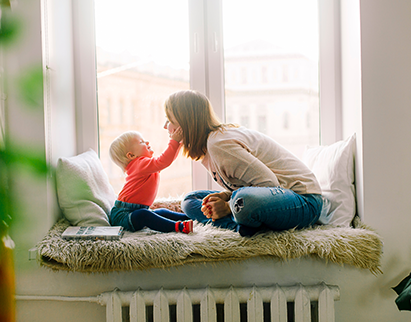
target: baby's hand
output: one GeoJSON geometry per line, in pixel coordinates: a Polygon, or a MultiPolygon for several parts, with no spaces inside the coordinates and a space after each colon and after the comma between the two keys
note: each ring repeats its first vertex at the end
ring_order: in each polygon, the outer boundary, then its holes
{"type": "Polygon", "coordinates": [[[174,132],[170,134],[170,138],[178,142],[181,142],[183,138],[183,132],[180,126],[179,128],[177,128],[174,132]]]}

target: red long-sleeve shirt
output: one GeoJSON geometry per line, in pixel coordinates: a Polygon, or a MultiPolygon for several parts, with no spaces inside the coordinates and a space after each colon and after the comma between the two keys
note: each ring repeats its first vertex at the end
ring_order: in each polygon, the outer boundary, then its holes
{"type": "Polygon", "coordinates": [[[136,204],[140,204],[149,206],[153,203],[158,191],[160,177],[159,176],[159,172],[169,166],[174,161],[178,154],[180,147],[180,143],[172,139],[171,139],[166,150],[158,157],[151,158],[142,156],[130,161],[126,168],[127,177],[126,178],[126,182],[118,197],[119,201],[136,204]]]}

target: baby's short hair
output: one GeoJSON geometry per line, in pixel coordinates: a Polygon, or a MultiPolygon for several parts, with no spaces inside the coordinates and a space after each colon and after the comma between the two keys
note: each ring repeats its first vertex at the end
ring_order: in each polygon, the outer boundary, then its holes
{"type": "Polygon", "coordinates": [[[109,153],[110,157],[113,161],[115,163],[124,171],[130,161],[126,155],[128,151],[130,140],[137,137],[142,135],[136,131],[129,131],[122,134],[115,139],[111,144],[109,149],[109,153]]]}

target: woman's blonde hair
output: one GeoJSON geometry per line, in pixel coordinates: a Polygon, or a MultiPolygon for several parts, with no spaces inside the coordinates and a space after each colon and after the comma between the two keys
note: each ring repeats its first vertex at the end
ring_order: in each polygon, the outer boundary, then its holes
{"type": "Polygon", "coordinates": [[[207,153],[207,140],[210,133],[214,131],[222,129],[225,125],[220,122],[213,109],[210,102],[206,96],[196,91],[190,90],[184,90],[172,94],[165,100],[165,112],[170,121],[173,116],[183,130],[183,154],[188,157],[194,160],[199,160],[207,153]]]}
{"type": "Polygon", "coordinates": [[[128,150],[129,148],[129,144],[131,140],[140,136],[141,137],[140,133],[136,131],[129,131],[122,134],[115,139],[111,144],[109,150],[109,154],[114,163],[118,165],[124,172],[127,166],[130,161],[127,157],[128,150]]]}

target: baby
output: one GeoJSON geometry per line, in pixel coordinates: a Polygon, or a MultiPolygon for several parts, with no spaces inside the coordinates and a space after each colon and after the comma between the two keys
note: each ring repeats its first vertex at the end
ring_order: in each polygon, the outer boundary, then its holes
{"type": "Polygon", "coordinates": [[[193,231],[193,221],[188,218],[185,214],[171,211],[163,208],[153,210],[149,209],[153,202],[157,194],[160,179],[159,172],[167,167],[174,161],[178,154],[180,147],[180,142],[183,137],[181,128],[176,128],[170,135],[170,140],[167,149],[158,157],[153,157],[153,151],[150,146],[148,141],[145,141],[140,133],[135,131],[125,132],[114,140],[111,145],[109,151],[111,159],[127,174],[125,185],[119,194],[114,206],[110,213],[110,224],[114,226],[122,226],[127,230],[134,232],[142,229],[145,227],[162,232],[180,232],[188,234],[193,231]]]}

